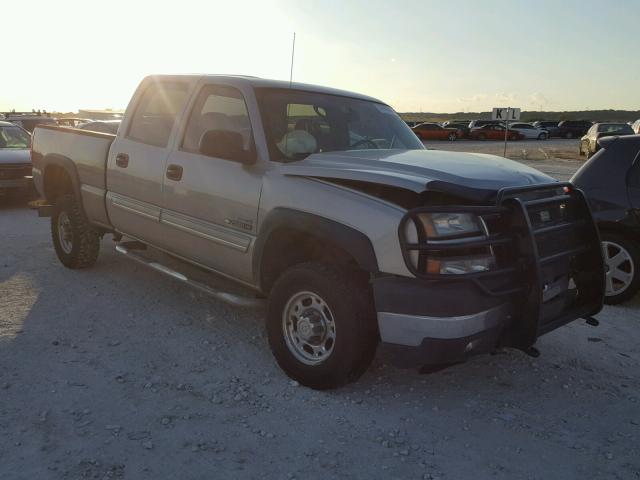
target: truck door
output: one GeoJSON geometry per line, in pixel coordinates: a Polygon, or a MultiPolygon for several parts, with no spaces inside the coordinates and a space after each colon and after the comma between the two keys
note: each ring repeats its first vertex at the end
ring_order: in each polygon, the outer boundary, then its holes
{"type": "Polygon", "coordinates": [[[189,90],[189,80],[160,79],[151,77],[142,83],[125,115],[125,122],[110,150],[107,168],[107,209],[111,222],[120,232],[156,245],[163,237],[160,216],[165,162],[169,153],[169,140],[179,117],[187,102],[189,90]]]}
{"type": "Polygon", "coordinates": [[[255,239],[258,208],[263,175],[257,165],[247,165],[230,155],[224,158],[211,154],[207,155],[200,153],[200,141],[205,133],[213,131],[220,138],[231,135],[242,143],[241,150],[250,154],[255,152],[251,123],[244,96],[239,89],[229,86],[209,83],[202,86],[191,104],[189,112],[176,140],[175,148],[170,155],[165,169],[161,223],[171,228],[166,230],[170,236],[172,252],[242,281],[252,283],[251,257],[250,252],[255,239]]]}

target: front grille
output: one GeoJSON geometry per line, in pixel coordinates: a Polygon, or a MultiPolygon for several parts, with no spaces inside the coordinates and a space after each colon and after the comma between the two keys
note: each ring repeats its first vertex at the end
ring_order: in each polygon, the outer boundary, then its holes
{"type": "Polygon", "coordinates": [[[32,169],[31,165],[17,164],[0,164],[0,180],[10,180],[21,179],[27,176],[32,176],[32,169]]]}
{"type": "Polygon", "coordinates": [[[472,281],[486,294],[494,296],[511,296],[520,319],[513,322],[521,327],[512,344],[532,344],[537,336],[573,319],[596,313],[602,305],[604,275],[598,234],[584,195],[569,184],[502,189],[498,195],[494,206],[444,206],[422,207],[409,211],[404,217],[399,229],[400,242],[407,267],[416,277],[431,281],[472,281]],[[478,237],[439,241],[425,237],[418,218],[419,213],[440,213],[474,213],[482,218],[486,228],[486,234],[478,237]],[[447,255],[463,254],[483,248],[490,249],[496,260],[495,267],[489,271],[461,274],[447,274],[427,273],[424,267],[428,258],[438,257],[446,251],[447,255]],[[411,222],[417,230],[417,241],[408,241],[411,222]]]}

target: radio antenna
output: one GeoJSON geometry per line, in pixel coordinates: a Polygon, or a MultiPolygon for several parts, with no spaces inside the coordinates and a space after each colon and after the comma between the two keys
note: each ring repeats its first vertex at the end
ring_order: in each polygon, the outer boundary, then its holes
{"type": "MultiPolygon", "coordinates": [[[[289,87],[291,90],[292,86],[293,67],[294,63],[295,45],[296,34],[294,31],[293,33],[292,50],[291,57],[290,76],[289,87]]],[[[289,102],[287,105],[287,117],[286,122],[287,126],[287,133],[289,130],[290,109],[291,105],[289,102]]],[[[289,144],[289,135],[286,133],[285,139],[286,137],[285,146],[288,152],[289,144]]]]}
{"type": "Polygon", "coordinates": [[[291,57],[290,76],[290,89],[292,86],[292,80],[293,72],[294,60],[295,48],[296,34],[297,33],[293,32],[293,36],[292,49],[291,57]]]}

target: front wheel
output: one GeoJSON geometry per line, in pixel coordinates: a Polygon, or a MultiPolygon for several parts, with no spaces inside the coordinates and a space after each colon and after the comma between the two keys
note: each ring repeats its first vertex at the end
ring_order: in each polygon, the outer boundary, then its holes
{"type": "Polygon", "coordinates": [[[288,376],[306,386],[316,389],[326,389],[335,388],[356,380],[366,371],[374,356],[378,341],[377,326],[373,301],[366,279],[361,278],[357,273],[330,264],[316,263],[306,263],[291,267],[276,282],[271,292],[267,312],[267,331],[270,347],[279,365],[288,376]]]}
{"type": "Polygon", "coordinates": [[[640,277],[638,269],[638,263],[640,260],[640,251],[637,245],[627,237],[617,233],[603,232],[601,235],[603,255],[605,262],[606,282],[605,299],[605,303],[610,304],[618,304],[627,300],[636,294],[640,288],[640,277]]]}
{"type": "Polygon", "coordinates": [[[457,134],[455,133],[450,133],[448,136],[448,140],[451,141],[455,141],[457,138],[457,134]]]}
{"type": "Polygon", "coordinates": [[[540,133],[538,137],[538,140],[547,140],[548,137],[546,133],[540,133]]]}
{"type": "Polygon", "coordinates": [[[87,221],[76,198],[72,195],[63,195],[56,200],[51,218],[51,233],[55,251],[62,264],[71,269],[77,269],[86,268],[94,265],[98,256],[100,245],[100,234],[87,221]]]}

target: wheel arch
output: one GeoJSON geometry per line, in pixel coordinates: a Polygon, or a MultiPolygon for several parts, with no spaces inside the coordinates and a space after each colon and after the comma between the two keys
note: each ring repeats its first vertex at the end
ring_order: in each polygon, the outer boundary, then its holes
{"type": "Polygon", "coordinates": [[[324,260],[348,265],[367,273],[374,273],[378,271],[378,265],[373,246],[366,235],[351,227],[318,215],[286,208],[276,208],[266,218],[261,226],[253,257],[253,267],[255,282],[264,293],[268,293],[278,276],[290,266],[310,260],[324,260]]]}
{"type": "Polygon", "coordinates": [[[43,163],[44,167],[42,172],[43,178],[43,194],[46,200],[53,203],[57,197],[62,194],[71,193],[75,195],[79,202],[82,202],[80,191],[80,184],[77,169],[73,161],[67,157],[57,154],[48,154],[43,159],[43,163]]]}
{"type": "Polygon", "coordinates": [[[603,221],[598,222],[598,227],[601,236],[607,233],[617,234],[625,237],[630,239],[640,247],[640,230],[626,225],[619,222],[603,221]]]}

